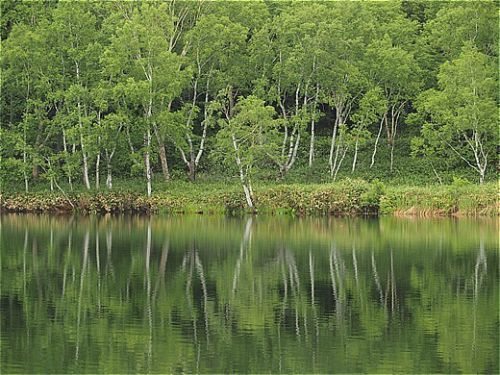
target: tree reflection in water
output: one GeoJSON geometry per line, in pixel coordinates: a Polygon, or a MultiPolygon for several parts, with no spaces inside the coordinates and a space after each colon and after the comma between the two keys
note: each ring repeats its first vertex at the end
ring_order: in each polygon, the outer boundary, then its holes
{"type": "Polygon", "coordinates": [[[261,218],[230,219],[209,217],[84,217],[64,218],[8,215],[2,217],[2,372],[11,372],[422,372],[498,372],[498,245],[496,221],[452,220],[408,220],[385,218],[377,220],[261,218]]]}

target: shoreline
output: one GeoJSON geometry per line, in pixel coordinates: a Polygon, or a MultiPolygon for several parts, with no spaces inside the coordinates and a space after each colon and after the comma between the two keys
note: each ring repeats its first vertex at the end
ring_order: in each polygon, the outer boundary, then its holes
{"type": "Polygon", "coordinates": [[[303,184],[264,186],[255,189],[256,210],[251,210],[246,207],[243,192],[233,186],[203,193],[188,190],[156,192],[149,198],[141,193],[121,191],[83,192],[71,194],[65,194],[53,192],[15,193],[0,194],[0,212],[11,213],[51,213],[60,214],[71,213],[94,214],[119,213],[236,215],[246,213],[301,216],[376,216],[388,215],[410,217],[492,217],[500,215],[497,184],[454,186],[456,185],[439,185],[423,187],[413,186],[384,186],[379,183],[370,183],[360,180],[348,180],[336,183],[320,184],[303,184]]]}

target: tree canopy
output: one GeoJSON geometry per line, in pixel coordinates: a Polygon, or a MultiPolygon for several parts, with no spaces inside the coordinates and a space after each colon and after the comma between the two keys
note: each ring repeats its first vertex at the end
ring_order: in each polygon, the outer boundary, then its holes
{"type": "Polygon", "coordinates": [[[318,181],[335,180],[339,173],[386,174],[407,173],[397,155],[414,155],[414,162],[431,166],[436,175],[451,170],[482,182],[497,169],[498,117],[498,4],[493,1],[435,2],[413,1],[372,2],[268,1],[236,2],[177,1],[147,2],[22,2],[2,1],[2,68],[0,178],[5,184],[22,180],[26,191],[40,181],[47,181],[52,187],[81,185],[88,189],[101,189],[101,174],[108,190],[113,188],[113,177],[143,176],[148,196],[154,191],[154,176],[165,179],[189,177],[192,182],[201,174],[239,179],[251,193],[251,178],[286,179],[290,173],[319,176],[318,181]]]}

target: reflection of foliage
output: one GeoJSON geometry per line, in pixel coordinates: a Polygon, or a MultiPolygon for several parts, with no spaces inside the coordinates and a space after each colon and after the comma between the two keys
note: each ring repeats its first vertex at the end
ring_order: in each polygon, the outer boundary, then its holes
{"type": "Polygon", "coordinates": [[[301,220],[254,218],[245,222],[236,219],[181,217],[143,219],[135,217],[48,219],[26,216],[2,216],[2,372],[45,372],[281,372],[498,372],[498,259],[495,221],[454,221],[318,219],[301,220]]]}

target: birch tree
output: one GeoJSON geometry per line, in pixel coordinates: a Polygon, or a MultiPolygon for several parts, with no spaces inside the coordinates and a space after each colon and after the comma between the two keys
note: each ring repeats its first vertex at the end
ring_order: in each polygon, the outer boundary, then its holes
{"type": "Polygon", "coordinates": [[[332,19],[323,29],[320,37],[324,52],[323,64],[319,68],[319,82],[321,82],[321,100],[334,110],[335,117],[331,129],[330,148],[328,156],[329,174],[333,177],[338,169],[338,164],[342,156],[342,146],[338,137],[340,126],[348,123],[353,106],[367,85],[361,63],[365,46],[365,41],[369,36],[370,21],[365,9],[357,4],[337,4],[332,9],[331,15],[332,19]]]}
{"type": "Polygon", "coordinates": [[[478,174],[480,183],[484,182],[489,162],[495,157],[496,147],[498,143],[498,101],[497,93],[498,77],[497,62],[480,52],[473,46],[469,45],[464,47],[462,52],[458,58],[441,66],[438,78],[438,89],[431,89],[423,93],[419,100],[419,110],[428,116],[428,120],[423,126],[421,134],[424,141],[445,155],[453,155],[464,163],[478,174]]]}
{"type": "Polygon", "coordinates": [[[199,20],[193,28],[186,34],[185,42],[189,47],[187,56],[192,66],[193,75],[190,89],[192,97],[185,107],[186,115],[184,136],[176,142],[183,161],[187,167],[190,180],[194,181],[200,161],[205,151],[209,127],[211,123],[210,105],[221,85],[221,75],[230,70],[228,64],[232,64],[241,55],[244,48],[247,30],[240,25],[231,21],[228,17],[209,14],[199,20]]]}
{"type": "MultiPolygon", "coordinates": [[[[301,139],[308,125],[311,124],[311,133],[310,154],[314,155],[314,125],[317,117],[315,113],[319,94],[318,67],[321,54],[319,50],[318,29],[323,28],[328,8],[321,4],[310,4],[298,3],[292,5],[289,11],[276,18],[272,37],[275,56],[275,61],[272,73],[274,83],[271,89],[270,101],[275,102],[282,118],[283,130],[283,137],[281,145],[281,156],[277,161],[281,178],[285,176],[295,163],[301,139]]],[[[314,156],[310,156],[311,163],[314,156]]]]}
{"type": "MultiPolygon", "coordinates": [[[[381,122],[386,131],[387,143],[390,149],[390,171],[393,172],[394,162],[394,152],[397,134],[404,113],[408,106],[409,101],[414,98],[420,88],[420,69],[412,53],[394,44],[387,34],[382,40],[371,43],[366,53],[367,69],[371,80],[382,89],[385,98],[387,102],[387,107],[382,117],[381,122]]],[[[374,164],[378,141],[376,141],[372,158],[374,164]]]]}
{"type": "Polygon", "coordinates": [[[13,29],[8,40],[4,43],[2,60],[3,74],[2,88],[6,84],[16,86],[22,103],[22,121],[19,122],[15,134],[15,150],[21,154],[21,159],[19,165],[22,172],[25,191],[28,192],[30,178],[29,174],[32,167],[33,140],[33,136],[38,125],[33,112],[36,107],[34,103],[39,94],[40,86],[40,76],[43,71],[41,68],[44,62],[43,55],[43,35],[37,35],[35,28],[27,25],[19,25],[13,29]]]}
{"type": "MultiPolygon", "coordinates": [[[[250,209],[255,209],[255,205],[252,182],[258,163],[267,160],[273,161],[276,157],[277,143],[277,130],[278,122],[274,118],[276,114],[273,106],[266,106],[264,101],[254,96],[250,96],[246,98],[240,98],[239,102],[232,109],[233,113],[226,115],[220,121],[221,129],[217,136],[220,148],[226,152],[236,165],[247,204],[250,209]]],[[[223,112],[230,111],[228,99],[220,105],[223,112]]]]}
{"type": "Polygon", "coordinates": [[[111,190],[113,185],[112,162],[118,148],[122,144],[124,140],[123,132],[125,127],[129,125],[129,119],[126,114],[120,111],[115,111],[117,112],[110,113],[101,120],[99,128],[99,143],[100,149],[103,153],[106,169],[106,179],[105,184],[107,189],[111,190]]]}
{"type": "Polygon", "coordinates": [[[65,78],[64,86],[60,88],[66,93],[67,110],[76,114],[76,127],[79,133],[79,143],[82,160],[82,175],[85,188],[90,189],[89,169],[90,159],[88,136],[90,131],[91,117],[89,110],[89,90],[95,82],[93,75],[99,71],[98,64],[98,53],[101,49],[98,40],[99,33],[97,31],[96,17],[90,10],[90,6],[86,4],[77,7],[73,7],[67,4],[60,4],[54,12],[54,20],[50,30],[51,38],[49,42],[57,46],[57,62],[65,78]]]}
{"type": "MultiPolygon", "coordinates": [[[[351,172],[354,173],[357,164],[358,148],[368,142],[371,136],[371,132],[368,130],[369,126],[377,122],[384,113],[387,106],[387,103],[380,88],[376,87],[367,91],[360,100],[358,104],[358,108],[352,117],[354,126],[351,132],[352,132],[354,139],[354,154],[351,172]]],[[[380,121],[379,129],[376,137],[375,144],[377,144],[381,134],[382,130],[383,121],[380,121]]]]}
{"type": "Polygon", "coordinates": [[[144,164],[144,172],[148,196],[152,195],[152,166],[151,155],[153,147],[153,132],[158,128],[157,117],[163,111],[170,111],[172,101],[180,95],[186,82],[187,72],[178,68],[184,63],[182,57],[171,51],[169,47],[171,42],[171,35],[168,27],[171,23],[166,2],[158,6],[152,3],[143,3],[139,8],[134,9],[130,17],[125,19],[122,25],[117,31],[105,56],[105,60],[109,74],[119,80],[123,84],[127,104],[140,119],[137,123],[143,134],[142,152],[144,164]]]}

